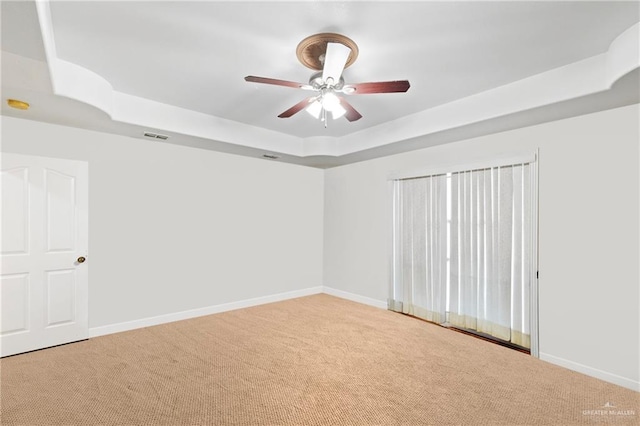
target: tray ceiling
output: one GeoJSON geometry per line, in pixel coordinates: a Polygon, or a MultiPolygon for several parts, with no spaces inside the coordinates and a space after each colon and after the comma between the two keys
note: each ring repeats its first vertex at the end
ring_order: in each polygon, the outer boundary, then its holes
{"type": "MultiPolygon", "coordinates": [[[[638,36],[639,4],[635,2],[274,2],[95,1],[34,3],[28,2],[2,2],[3,93],[30,98],[35,108],[30,118],[140,137],[142,129],[171,135],[169,142],[243,154],[276,153],[285,161],[324,167],[420,147],[414,140],[422,138],[428,144],[429,136],[490,122],[509,127],[506,116],[521,115],[526,111],[573,101],[555,114],[540,114],[529,123],[580,113],[638,102],[638,95],[628,93],[636,86],[638,59],[631,56],[618,65],[613,53],[628,57],[638,36]],[[297,61],[295,48],[302,39],[317,32],[337,32],[352,38],[359,46],[358,60],[343,73],[349,83],[403,79],[412,82],[408,93],[349,96],[349,101],[364,117],[356,122],[330,121],[327,128],[307,114],[300,113],[286,120],[276,116],[308,95],[302,90],[246,83],[242,78],[249,74],[307,83],[312,72],[297,61]],[[589,108],[577,100],[589,97],[589,108]],[[622,81],[624,90],[609,87],[622,81]],[[545,99],[535,99],[542,90],[545,99]]],[[[3,101],[3,115],[26,116],[6,108],[3,101]]],[[[474,131],[460,132],[460,137],[474,137],[474,131]]]]}

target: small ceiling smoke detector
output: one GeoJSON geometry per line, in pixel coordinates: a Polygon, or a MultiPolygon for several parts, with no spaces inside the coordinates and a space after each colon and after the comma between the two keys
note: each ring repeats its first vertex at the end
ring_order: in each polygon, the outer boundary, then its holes
{"type": "Polygon", "coordinates": [[[143,136],[150,138],[157,139],[166,140],[170,137],[169,136],[160,134],[158,134],[151,132],[144,132],[143,136]]]}
{"type": "Polygon", "coordinates": [[[8,99],[7,102],[8,106],[9,106],[16,109],[25,110],[29,109],[30,105],[29,103],[22,101],[14,99],[8,99]]]}
{"type": "Polygon", "coordinates": [[[271,154],[263,154],[262,158],[272,159],[274,160],[280,158],[279,156],[271,154]]]}

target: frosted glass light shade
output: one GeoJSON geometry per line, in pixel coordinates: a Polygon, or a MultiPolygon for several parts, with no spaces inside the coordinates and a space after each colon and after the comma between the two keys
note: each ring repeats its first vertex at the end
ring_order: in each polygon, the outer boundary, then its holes
{"type": "Polygon", "coordinates": [[[318,101],[313,101],[306,109],[306,111],[315,118],[319,119],[322,109],[322,104],[318,101]]]}
{"type": "Polygon", "coordinates": [[[333,120],[338,119],[345,115],[346,111],[346,109],[339,104],[337,104],[333,109],[331,112],[332,112],[333,120]]]}
{"type": "Polygon", "coordinates": [[[338,98],[334,93],[330,92],[325,94],[324,95],[322,99],[322,106],[328,111],[329,111],[333,112],[335,107],[341,107],[339,98],[338,98]]]}

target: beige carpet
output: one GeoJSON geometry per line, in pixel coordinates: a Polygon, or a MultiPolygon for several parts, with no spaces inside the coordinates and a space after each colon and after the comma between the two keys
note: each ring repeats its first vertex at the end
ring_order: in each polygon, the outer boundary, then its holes
{"type": "Polygon", "coordinates": [[[3,359],[1,363],[1,425],[280,425],[335,425],[504,424],[509,425],[638,424],[639,394],[635,392],[548,364],[517,352],[402,315],[323,295],[318,295],[91,339],[81,342],[3,359]]]}

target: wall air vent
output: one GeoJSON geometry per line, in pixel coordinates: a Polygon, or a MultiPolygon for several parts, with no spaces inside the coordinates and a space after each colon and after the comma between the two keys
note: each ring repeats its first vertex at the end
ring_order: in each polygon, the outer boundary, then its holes
{"type": "Polygon", "coordinates": [[[143,136],[150,138],[157,139],[166,140],[170,137],[169,136],[160,134],[158,134],[151,132],[144,132],[143,136]]]}
{"type": "Polygon", "coordinates": [[[263,158],[272,159],[276,159],[280,158],[279,156],[271,154],[263,154],[263,158]]]}

